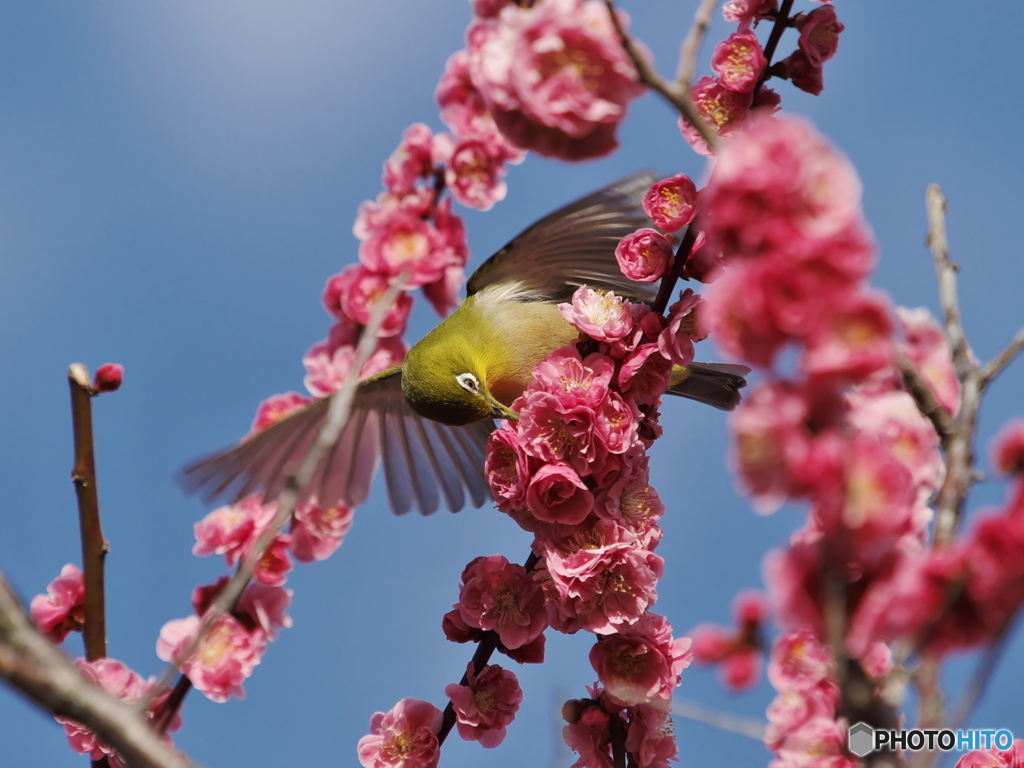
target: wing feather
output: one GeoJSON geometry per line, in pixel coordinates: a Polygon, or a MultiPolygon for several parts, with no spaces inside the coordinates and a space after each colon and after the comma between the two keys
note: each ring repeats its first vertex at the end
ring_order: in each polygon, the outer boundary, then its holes
{"type": "MultiPolygon", "coordinates": [[[[303,498],[315,496],[320,504],[329,505],[339,501],[354,507],[366,500],[377,468],[383,463],[390,507],[399,515],[415,506],[425,515],[437,510],[442,494],[448,508],[457,512],[468,500],[480,507],[490,495],[483,473],[484,453],[487,437],[494,427],[491,421],[456,428],[423,419],[410,408],[401,391],[401,370],[396,368],[362,382],[354,396],[350,419],[338,439],[318,465],[301,494],[303,498]]],[[[298,467],[322,426],[329,407],[329,397],[314,402],[225,451],[194,462],[184,468],[178,478],[187,491],[198,493],[207,501],[223,497],[235,501],[262,488],[266,499],[278,498],[290,474],[298,467]]]]}
{"type": "Polygon", "coordinates": [[[468,294],[472,295],[489,286],[522,281],[533,300],[561,301],[566,299],[582,284],[615,292],[633,299],[651,302],[656,295],[657,285],[630,281],[622,273],[613,252],[622,237],[639,228],[653,225],[641,208],[642,197],[659,176],[652,171],[644,171],[628,177],[557,210],[530,226],[481,266],[471,277],[467,285],[468,294]]]}

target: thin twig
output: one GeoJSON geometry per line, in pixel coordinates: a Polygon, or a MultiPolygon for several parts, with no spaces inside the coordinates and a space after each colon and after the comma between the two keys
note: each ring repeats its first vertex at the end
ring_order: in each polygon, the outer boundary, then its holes
{"type": "Polygon", "coordinates": [[[947,202],[939,186],[934,184],[928,187],[926,193],[926,206],[928,215],[929,227],[927,242],[931,251],[939,284],[939,296],[945,322],[945,328],[952,348],[953,362],[958,374],[962,377],[976,366],[970,347],[967,341],[960,312],[957,283],[958,266],[951,261],[945,223],[945,213],[947,209],[947,202]]]}
{"type": "Polygon", "coordinates": [[[713,13],[719,0],[702,0],[695,14],[693,22],[687,35],[682,44],[680,52],[680,61],[676,81],[679,88],[689,94],[697,69],[697,59],[702,42],[710,26],[713,13]]]}
{"type": "Polygon", "coordinates": [[[83,636],[86,659],[92,661],[106,656],[104,563],[108,547],[101,529],[96,477],[91,401],[93,392],[87,370],[83,365],[76,363],[69,366],[67,373],[71,399],[74,447],[74,463],[71,476],[75,489],[79,512],[85,591],[83,636]]]}
{"type": "Polygon", "coordinates": [[[658,93],[676,109],[682,116],[701,136],[713,152],[718,143],[718,138],[708,124],[704,120],[690,97],[689,92],[665,80],[652,68],[623,27],[616,11],[613,0],[605,0],[605,4],[622,43],[624,49],[636,68],[640,82],[658,93]]]}
{"type": "Polygon", "coordinates": [[[1022,328],[1004,349],[980,368],[979,373],[980,382],[983,389],[1010,364],[1024,349],[1024,328],[1022,328]]]}
{"type": "Polygon", "coordinates": [[[767,724],[757,720],[744,718],[727,712],[722,712],[691,701],[677,699],[673,699],[672,714],[683,719],[698,723],[723,731],[746,737],[763,743],[767,724]]]}
{"type": "Polygon", "coordinates": [[[132,768],[190,768],[191,763],[172,749],[149,725],[144,716],[133,707],[110,696],[85,678],[68,658],[36,629],[5,578],[0,573],[0,677],[28,698],[50,713],[73,720],[93,730],[102,743],[112,746],[132,768]]]}
{"type": "Polygon", "coordinates": [[[953,730],[959,730],[969,717],[988,684],[1007,646],[1019,612],[1009,618],[1004,626],[995,636],[974,672],[968,685],[955,708],[948,727],[953,730]]]}
{"type": "Polygon", "coordinates": [[[681,275],[695,243],[700,228],[699,219],[695,218],[687,227],[675,254],[669,274],[663,277],[652,309],[659,314],[663,314],[668,306],[675,287],[681,275]]]}
{"type": "Polygon", "coordinates": [[[898,347],[896,353],[896,363],[909,393],[913,398],[922,414],[926,416],[932,424],[941,439],[946,440],[952,435],[954,428],[953,419],[943,406],[939,404],[932,391],[915,366],[898,347]]]}
{"type": "MultiPolygon", "coordinates": [[[[183,667],[195,653],[218,619],[233,609],[251,580],[255,570],[278,534],[289,520],[301,498],[301,492],[308,484],[323,458],[338,439],[348,421],[355,392],[359,384],[361,370],[373,352],[378,340],[377,336],[384,316],[406,284],[402,275],[375,304],[360,339],[353,364],[340,388],[332,395],[324,421],[315,439],[297,469],[287,477],[284,489],[278,499],[278,510],[268,528],[259,536],[249,553],[240,563],[235,573],[211,603],[205,614],[199,629],[186,648],[168,667],[161,679],[161,684],[156,690],[169,686],[178,668],[183,667]]],[[[148,708],[152,698],[139,704],[148,708]]]]}
{"type": "Polygon", "coordinates": [[[764,84],[771,76],[771,67],[773,58],[782,35],[789,24],[789,15],[795,0],[784,0],[777,15],[767,43],[764,50],[766,64],[760,79],[754,90],[755,98],[764,84]]]}

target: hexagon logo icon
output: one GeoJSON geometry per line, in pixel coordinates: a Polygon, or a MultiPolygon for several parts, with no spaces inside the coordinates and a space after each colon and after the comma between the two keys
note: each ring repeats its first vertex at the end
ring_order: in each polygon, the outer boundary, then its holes
{"type": "Polygon", "coordinates": [[[848,747],[850,752],[859,757],[863,757],[874,751],[874,729],[869,725],[863,722],[859,722],[850,727],[848,734],[848,747]]]}

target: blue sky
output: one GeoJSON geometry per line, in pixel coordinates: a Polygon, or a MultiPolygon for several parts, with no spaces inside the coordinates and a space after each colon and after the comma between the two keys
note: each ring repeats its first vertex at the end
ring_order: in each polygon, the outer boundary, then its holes
{"type": "MultiPolygon", "coordinates": [[[[66,562],[79,562],[65,368],[70,362],[124,364],[125,387],[95,402],[100,494],[108,556],[110,654],[148,676],[161,670],[153,645],[164,621],[187,615],[191,589],[220,575],[223,563],[191,556],[192,526],[205,510],[177,490],[170,476],[184,462],[243,434],[260,399],[302,386],[301,356],[330,326],[318,299],[325,279],[357,256],[351,226],[359,201],[378,192],[380,168],[407,125],[420,120],[440,129],[431,94],[448,55],[461,46],[469,3],[222,0],[81,2],[3,3],[0,43],[0,339],[7,374],[0,379],[0,472],[6,492],[7,535],[0,538],[0,567],[27,599],[44,588],[66,562]]],[[[808,116],[852,159],[863,180],[865,209],[882,251],[875,283],[901,305],[938,307],[925,242],[924,187],[938,181],[950,199],[949,228],[968,331],[981,358],[994,354],[1024,322],[1024,268],[1018,250],[1022,177],[1019,4],[1003,0],[966,13],[962,4],[938,0],[929,4],[837,2],[846,29],[820,99],[780,86],[786,110],[808,116]]],[[[439,618],[455,599],[461,567],[475,555],[498,553],[522,561],[530,539],[492,509],[398,519],[388,514],[378,486],[342,549],[328,562],[299,568],[292,574],[294,628],[283,633],[247,685],[247,700],[219,706],[190,695],[178,744],[203,765],[355,764],[355,745],[374,713],[409,695],[443,704],[443,688],[463,672],[471,650],[444,641],[439,618]]],[[[797,510],[759,518],[735,492],[722,462],[727,450],[722,414],[675,400],[664,407],[665,436],[652,450],[653,481],[669,505],[660,553],[667,559],[658,607],[681,633],[703,620],[727,622],[732,594],[760,583],[760,559],[802,522],[797,510]]],[[[622,151],[601,162],[567,166],[533,157],[509,172],[509,198],[486,215],[465,211],[474,267],[533,219],[581,194],[641,167],[702,176],[705,163],[682,142],[668,108],[651,95],[636,102],[621,131],[622,151]]],[[[441,758],[444,766],[569,765],[559,734],[558,707],[595,679],[586,659],[590,638],[550,636],[547,664],[517,670],[527,698],[505,744],[491,752],[453,738],[441,758]]],[[[0,742],[11,765],[81,765],[54,722],[5,689],[0,690],[0,742]]],[[[647,1],[626,6],[663,72],[672,72],[695,2],[647,1]]],[[[770,757],[761,745],[680,721],[677,730],[684,766],[763,765],[770,757]]],[[[1024,671],[1024,640],[1015,637],[973,725],[1024,731],[1018,684],[1024,671]]],[[[678,696],[741,714],[760,717],[773,692],[766,685],[740,698],[720,691],[714,673],[690,668],[678,696]]],[[[980,456],[1000,423],[1021,412],[1024,364],[998,380],[981,414],[980,456]]],[[[1004,488],[990,481],[977,489],[973,508],[998,503],[1004,488]]],[[[971,666],[968,658],[951,665],[947,678],[954,695],[971,666]]],[[[422,309],[408,335],[415,341],[436,319],[422,309]]],[[[718,21],[712,42],[730,31],[718,21]]]]}

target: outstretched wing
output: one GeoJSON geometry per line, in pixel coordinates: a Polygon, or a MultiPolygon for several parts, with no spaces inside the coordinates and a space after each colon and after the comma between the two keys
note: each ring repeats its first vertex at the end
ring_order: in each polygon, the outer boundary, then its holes
{"type": "Polygon", "coordinates": [[[581,285],[608,290],[635,300],[654,301],[657,285],[630,281],[622,274],[615,257],[615,248],[624,236],[641,227],[654,227],[642,210],[641,201],[648,189],[659,177],[652,171],[644,171],[621,180],[560,209],[531,225],[477,269],[467,282],[469,296],[489,286],[521,282],[533,300],[564,301],[581,285]]]}
{"type": "MultiPolygon", "coordinates": [[[[447,426],[421,417],[408,406],[401,389],[401,368],[394,368],[361,383],[354,397],[349,421],[300,494],[303,499],[315,495],[320,506],[329,506],[339,501],[354,507],[366,500],[379,463],[383,462],[390,507],[395,514],[404,514],[415,505],[423,515],[437,510],[442,495],[449,511],[456,512],[466,504],[466,491],[475,508],[491,497],[483,470],[486,441],[495,424],[489,420],[461,427],[447,426]]],[[[224,498],[235,500],[261,490],[267,500],[278,498],[290,473],[298,467],[317,435],[327,414],[330,398],[322,398],[229,449],[191,463],[182,470],[181,481],[187,491],[200,493],[204,499],[224,498]]]]}

